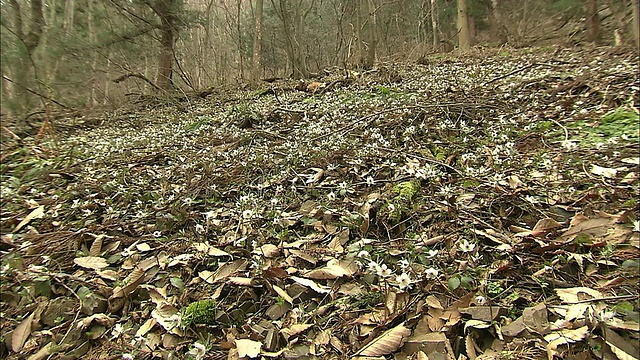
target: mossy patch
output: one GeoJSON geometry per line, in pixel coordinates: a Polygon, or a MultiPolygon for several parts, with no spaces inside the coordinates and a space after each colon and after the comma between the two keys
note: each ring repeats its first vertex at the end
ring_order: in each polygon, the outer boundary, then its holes
{"type": "Polygon", "coordinates": [[[415,180],[402,182],[393,187],[392,192],[393,198],[387,201],[381,208],[382,213],[385,214],[386,218],[395,223],[399,223],[402,218],[411,208],[411,201],[420,190],[420,184],[416,181],[415,180]]]}
{"type": "Polygon", "coordinates": [[[409,201],[419,192],[420,186],[418,182],[413,180],[409,181],[402,182],[398,184],[393,188],[393,192],[397,200],[409,201]]]}
{"type": "Polygon", "coordinates": [[[197,324],[213,325],[216,321],[216,302],[213,300],[201,300],[192,303],[189,305],[187,307],[182,318],[182,323],[186,326],[197,324]]]}

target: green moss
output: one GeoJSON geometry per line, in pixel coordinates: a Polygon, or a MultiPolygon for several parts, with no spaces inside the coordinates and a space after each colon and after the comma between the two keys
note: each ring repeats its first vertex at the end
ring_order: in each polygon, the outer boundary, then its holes
{"type": "Polygon", "coordinates": [[[415,181],[406,181],[400,183],[393,188],[393,192],[397,200],[406,201],[410,201],[419,191],[420,187],[419,183],[415,181]]]}
{"type": "Polygon", "coordinates": [[[420,190],[420,184],[415,180],[398,183],[392,190],[393,198],[388,201],[382,206],[381,211],[391,221],[396,223],[401,221],[403,215],[407,213],[410,209],[411,201],[420,190]]]}
{"type": "Polygon", "coordinates": [[[182,318],[182,323],[187,326],[195,324],[205,324],[210,325],[215,324],[216,320],[216,302],[213,300],[201,300],[190,304],[187,307],[182,318]]]}

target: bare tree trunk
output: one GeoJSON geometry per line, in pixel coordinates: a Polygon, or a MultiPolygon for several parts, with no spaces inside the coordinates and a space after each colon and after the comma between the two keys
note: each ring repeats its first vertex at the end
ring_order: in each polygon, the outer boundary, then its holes
{"type": "Polygon", "coordinates": [[[375,63],[376,53],[376,24],[375,5],[373,4],[373,0],[367,0],[368,24],[369,45],[366,58],[364,64],[364,69],[371,69],[375,63]]]}
{"type": "Polygon", "coordinates": [[[458,16],[457,20],[459,47],[462,52],[468,52],[470,49],[470,39],[469,30],[467,9],[466,0],[458,0],[458,16]]]}
{"type": "MultiPolygon", "coordinates": [[[[93,54],[91,65],[91,77],[89,82],[90,90],[88,94],[87,102],[89,106],[97,105],[96,94],[96,72],[98,57],[98,53],[96,50],[93,54]]],[[[96,43],[95,24],[94,23],[95,19],[93,14],[95,10],[92,1],[88,1],[88,12],[87,23],[90,43],[93,47],[96,43]]]]}
{"type": "Polygon", "coordinates": [[[633,0],[632,7],[633,7],[632,11],[633,15],[633,21],[635,36],[636,48],[639,53],[640,51],[640,4],[639,0],[633,0]]]}
{"type": "Polygon", "coordinates": [[[263,10],[263,0],[256,0],[255,19],[254,37],[253,50],[253,78],[255,82],[260,79],[262,69],[262,32],[263,10]]]}
{"type": "Polygon", "coordinates": [[[356,22],[357,34],[356,32],[357,39],[357,43],[358,65],[361,66],[364,61],[363,41],[364,35],[363,37],[362,20],[362,9],[361,2],[367,0],[355,0],[356,4],[355,8],[356,16],[356,22]]]}
{"type": "Polygon", "coordinates": [[[243,42],[241,28],[241,8],[242,0],[237,1],[236,23],[237,27],[236,29],[238,37],[238,48],[240,68],[240,79],[244,79],[244,61],[243,42]]]}
{"type": "Polygon", "coordinates": [[[431,19],[433,34],[433,44],[434,48],[439,49],[440,45],[439,33],[438,22],[438,6],[437,1],[439,0],[431,0],[431,19]]]}
{"type": "Polygon", "coordinates": [[[599,29],[600,21],[598,13],[598,7],[597,0],[587,0],[586,6],[587,20],[587,41],[592,42],[597,42],[599,34],[599,29]]]}
{"type": "Polygon", "coordinates": [[[156,84],[160,89],[169,90],[172,86],[172,66],[174,51],[176,29],[178,0],[157,0],[152,7],[152,9],[160,19],[161,45],[161,49],[158,62],[158,72],[156,80],[156,84]]]}
{"type": "Polygon", "coordinates": [[[490,37],[491,41],[497,43],[502,44],[508,41],[504,35],[503,27],[499,10],[499,0],[491,0],[491,7],[489,17],[490,37]]]}
{"type": "Polygon", "coordinates": [[[16,34],[21,41],[23,48],[19,52],[22,61],[16,64],[13,74],[16,78],[12,80],[18,84],[15,88],[16,99],[22,99],[22,110],[29,108],[31,97],[27,90],[29,83],[29,70],[33,63],[32,56],[41,39],[44,25],[44,21],[41,0],[31,0],[31,19],[28,32],[26,35],[23,23],[20,6],[17,0],[10,0],[9,3],[14,12],[13,17],[16,34]]]}

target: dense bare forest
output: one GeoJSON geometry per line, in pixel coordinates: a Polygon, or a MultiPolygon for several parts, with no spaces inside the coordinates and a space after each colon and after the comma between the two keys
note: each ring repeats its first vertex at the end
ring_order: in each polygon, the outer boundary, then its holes
{"type": "Polygon", "coordinates": [[[594,359],[619,360],[639,359],[640,319],[640,104],[638,0],[1,0],[2,85],[0,139],[0,357],[10,359],[352,359],[369,360],[594,359]]]}
{"type": "Polygon", "coordinates": [[[519,0],[492,0],[456,1],[448,0],[392,1],[370,0],[329,1],[317,0],[219,1],[149,0],[129,1],[115,0],[96,2],[84,0],[34,1],[7,0],[2,2],[2,111],[4,115],[39,109],[48,101],[56,108],[118,104],[126,98],[159,89],[192,92],[223,84],[236,84],[272,78],[307,78],[320,75],[328,68],[353,69],[371,69],[376,62],[421,61],[431,54],[448,52],[456,48],[467,52],[471,46],[518,48],[530,46],[572,46],[589,42],[598,45],[638,46],[637,1],[519,0]]]}

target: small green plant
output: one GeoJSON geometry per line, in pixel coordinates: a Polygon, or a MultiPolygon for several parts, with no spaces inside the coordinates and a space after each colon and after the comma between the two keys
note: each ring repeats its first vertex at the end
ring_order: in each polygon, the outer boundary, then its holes
{"type": "Polygon", "coordinates": [[[188,305],[182,317],[182,323],[186,326],[197,324],[202,324],[211,325],[215,324],[216,320],[216,310],[217,306],[215,300],[201,300],[192,303],[188,305]]]}

